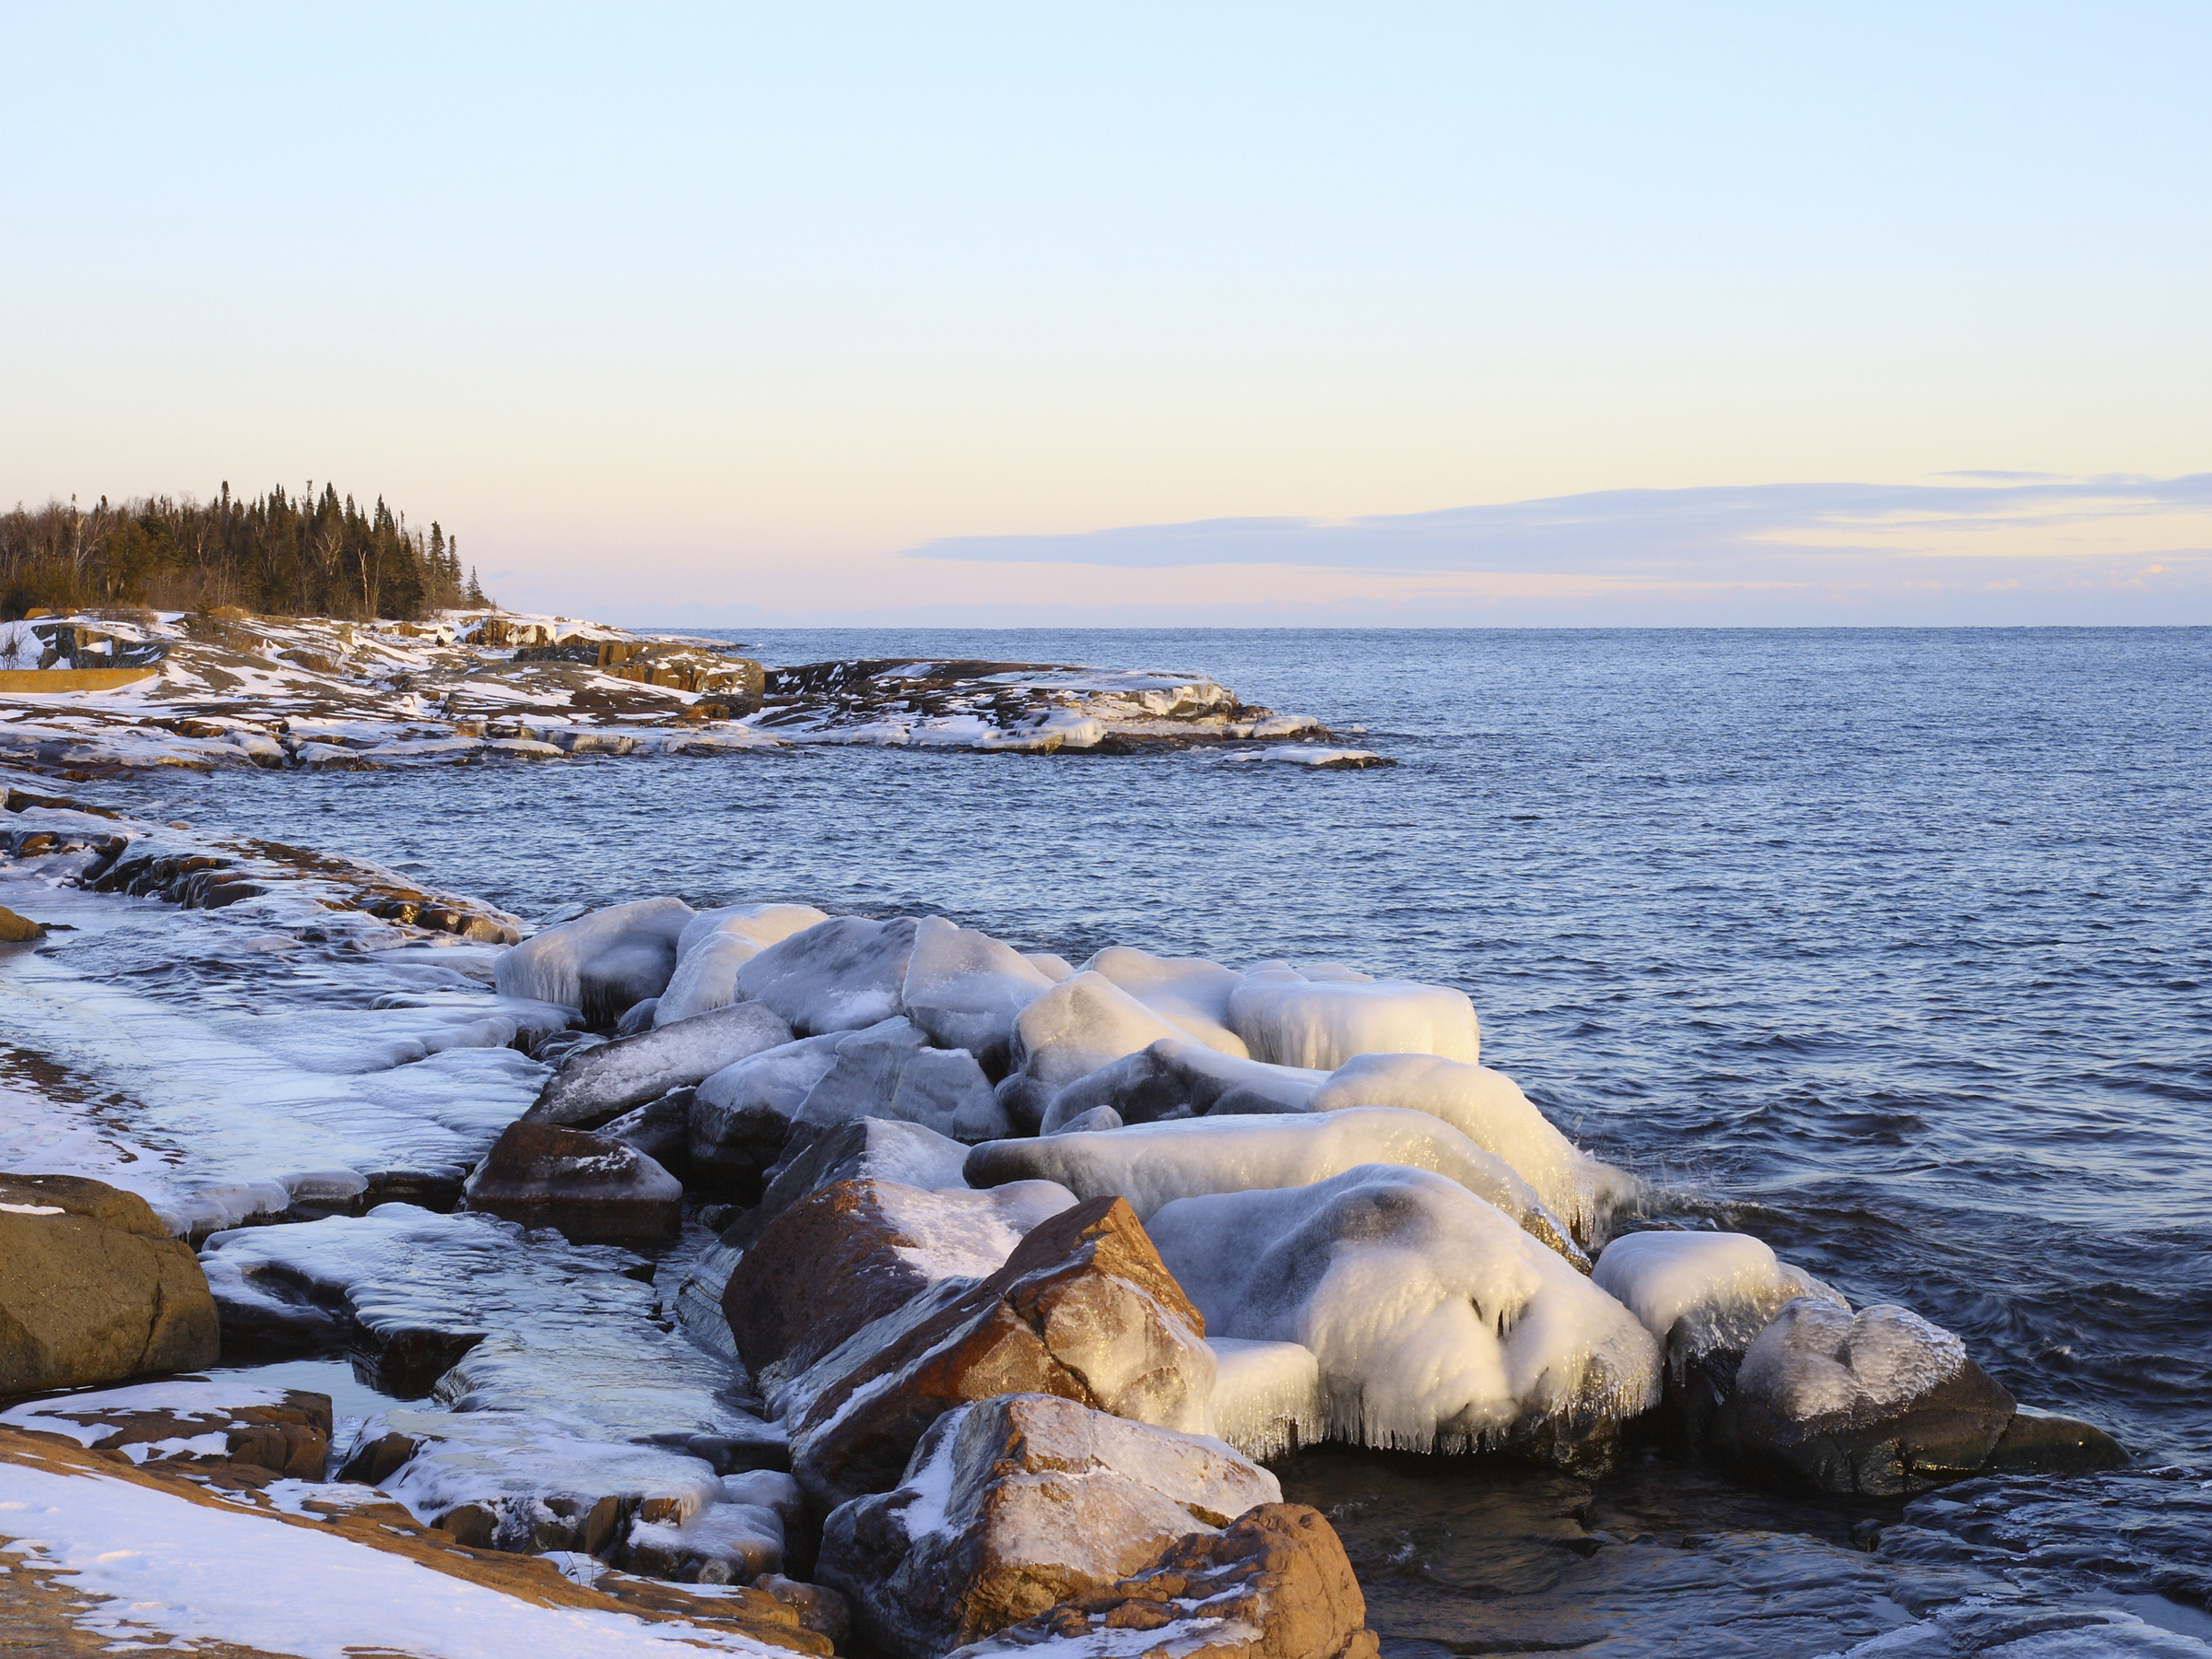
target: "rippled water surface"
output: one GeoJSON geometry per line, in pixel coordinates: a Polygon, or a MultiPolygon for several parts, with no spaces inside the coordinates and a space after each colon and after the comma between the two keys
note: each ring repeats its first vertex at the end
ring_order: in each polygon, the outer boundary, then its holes
{"type": "MultiPolygon", "coordinates": [[[[2151,1465],[2212,1465],[2212,631],[785,632],[746,637],[771,664],[865,653],[1202,668],[1278,711],[1312,712],[1399,764],[1354,773],[1218,764],[1192,753],[1130,758],[968,756],[824,748],[666,763],[616,759],[403,773],[166,776],[106,791],[192,820],[378,857],[531,915],[579,898],[791,899],[867,912],[935,911],[1076,957],[1112,941],[1226,959],[1320,957],[1462,985],[1482,1014],[1485,1060],[1512,1073],[1571,1134],[1661,1184],[1664,1206],[1756,1232],[1860,1301],[1899,1300],[1953,1328],[2020,1398],[2102,1420],[2151,1465]]],[[[1908,1538],[1935,1511],[1812,1513],[1755,1499],[1697,1471],[1629,1471],[1606,1484],[1319,1452],[1287,1471],[1288,1486],[1334,1508],[1395,1642],[1522,1652],[1563,1583],[1610,1574],[1575,1606],[1617,1598],[1663,1625],[1666,1571],[1695,1581],[1687,1607],[1752,1604],[1773,1583],[1830,1583],[1834,1606],[1869,1607],[1851,1530],[1867,1517],[1908,1538]]],[[[2194,1479],[2121,1476],[2108,1486],[2111,1525],[2206,1499],[2194,1479]]],[[[1897,1621],[1907,1612],[1768,1631],[1742,1651],[1822,1653],[1897,1621]]],[[[2104,1594],[2185,1604],[2206,1598],[2201,1560],[2194,1590],[2110,1569],[2104,1594]]],[[[1615,1642],[1594,1626],[1569,1645],[1615,1642]]]]}

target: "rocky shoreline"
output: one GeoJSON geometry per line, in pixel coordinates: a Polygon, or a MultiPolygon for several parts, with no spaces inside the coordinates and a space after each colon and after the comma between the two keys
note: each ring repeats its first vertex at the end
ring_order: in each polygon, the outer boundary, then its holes
{"type": "Polygon", "coordinates": [[[6,624],[21,666],[0,674],[0,762],[78,782],[113,771],[160,766],[322,771],[560,760],[576,755],[696,759],[823,744],[978,752],[1126,754],[1197,746],[1230,757],[1345,770],[1390,762],[1371,751],[1336,745],[1318,721],[1249,704],[1203,673],[972,661],[849,660],[768,668],[717,641],[650,634],[559,618],[456,610],[423,623],[261,617],[229,610],[208,614],[69,617],[6,624]]]}
{"type": "Polygon", "coordinates": [[[1267,1463],[1298,1447],[1337,1443],[1587,1470],[1653,1447],[1783,1493],[1905,1497],[1977,1475],[2110,1468],[2125,1455],[2095,1427],[2021,1408],[1952,1335],[1900,1307],[1858,1307],[1744,1233],[1640,1230],[1641,1182],[1579,1148],[1483,1056],[1477,1012],[1462,992],[1308,960],[1233,968],[1115,945],[1077,965],[935,916],[830,916],[805,905],[640,899],[533,928],[362,863],[134,820],[16,781],[6,798],[0,899],[42,933],[7,946],[14,1043],[45,1065],[0,1071],[10,1125],[0,1192],[1,1306],[25,1337],[0,1347],[0,1475],[46,1506],[19,1578],[213,1502],[274,1553],[342,1546],[519,1603],[741,1645],[923,1658],[1014,1651],[1347,1659],[1376,1651],[1359,1585],[1327,1518],[1285,1496],[1267,1463]],[[342,1423],[328,1396],[195,1371],[342,1355],[382,1400],[342,1423]],[[115,1077],[73,1068],[70,1035],[88,1015],[148,1058],[164,1085],[119,1106],[115,1077]]]}

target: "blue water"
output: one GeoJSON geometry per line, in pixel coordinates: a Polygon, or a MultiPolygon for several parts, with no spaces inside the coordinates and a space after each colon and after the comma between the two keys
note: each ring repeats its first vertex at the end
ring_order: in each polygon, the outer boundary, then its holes
{"type": "MultiPolygon", "coordinates": [[[[1481,1012],[1485,1053],[1583,1143],[1657,1183],[1655,1206],[1755,1232],[1859,1301],[1898,1300],[1950,1327],[2019,1398],[2103,1421],[2149,1465],[2212,1463],[2212,630],[775,632],[742,636],[771,665],[863,654],[1206,668],[1253,701],[1314,715],[1398,764],[1353,773],[1212,764],[1190,755],[988,757],[825,748],[665,763],[614,759],[418,772],[161,777],[110,790],[192,820],[377,857],[531,915],[579,898],[791,899],[873,912],[935,911],[1076,958],[1111,941],[1228,960],[1312,956],[1462,985],[1481,1012]]],[[[1434,1470],[1324,1456],[1301,1478],[1353,1484],[1339,1518],[1381,1609],[1394,1582],[1447,1586],[1444,1555],[1358,1519],[1371,1510],[1463,1517],[1483,1512],[1465,1472],[1440,1496],[1434,1470]]],[[[1775,1514],[1705,1476],[1666,1476],[1712,1510],[1775,1514]]],[[[1528,1476],[1499,1500],[1520,1512],[1559,1477],[1528,1476]]],[[[1633,1524],[1685,1533],[1681,1498],[1633,1524]]],[[[1637,1514],[1639,1488],[1599,1488],[1637,1514]]]]}

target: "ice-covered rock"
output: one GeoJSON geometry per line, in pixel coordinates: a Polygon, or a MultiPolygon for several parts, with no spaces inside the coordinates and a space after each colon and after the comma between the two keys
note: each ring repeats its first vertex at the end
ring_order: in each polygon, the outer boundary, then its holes
{"type": "Polygon", "coordinates": [[[603,1124],[595,1133],[603,1138],[629,1146],[682,1181],[688,1176],[689,1124],[696,1090],[682,1087],[603,1124]]]}
{"type": "Polygon", "coordinates": [[[1189,1040],[1164,1039],[1137,1053],[1123,1056],[1056,1091],[1045,1111],[1039,1133],[1051,1135],[1080,1115],[1102,1106],[1112,1108],[1125,1124],[1206,1115],[1274,1114],[1308,1112],[1328,1074],[1260,1063],[1225,1053],[1189,1040]]]}
{"type": "Polygon", "coordinates": [[[1097,952],[1083,965],[1084,971],[1100,974],[1162,1018],[1209,1048],[1238,1058],[1249,1057],[1248,1045],[1229,1025],[1230,997],[1244,976],[1209,959],[1161,958],[1127,947],[1110,947],[1097,952]]]}
{"type": "Polygon", "coordinates": [[[572,1243],[653,1243],[672,1241],[681,1230],[682,1184],[658,1163],[629,1144],[524,1119],[504,1132],[464,1187],[464,1203],[471,1210],[496,1215],[528,1228],[555,1228],[572,1243]]]}
{"type": "Polygon", "coordinates": [[[532,1121],[590,1128],[681,1087],[696,1085],[746,1057],[789,1043],[793,1034],[781,1018],[760,1004],[736,1004],[572,1054],[544,1086],[527,1115],[532,1121]]]}
{"type": "Polygon", "coordinates": [[[931,1047],[924,1031],[906,1017],[896,1017],[839,1039],[833,1064],[807,1094],[794,1123],[816,1130],[857,1118],[873,1116],[917,1124],[970,1144],[1004,1136],[1014,1127],[980,1065],[967,1050],[931,1047]]]}
{"type": "Polygon", "coordinates": [[[1380,1640],[1365,1626],[1366,1604],[1340,1539],[1321,1512],[1302,1504],[1262,1504],[1248,1511],[1224,1530],[1187,1534],[1141,1572],[1063,1602],[1043,1613],[956,1651],[959,1659],[1006,1659],[1033,1653],[1041,1659],[1125,1659],[1139,1641],[1145,1653],[1185,1659],[1377,1659],[1380,1640]]]}
{"type": "Polygon", "coordinates": [[[1199,1315],[1167,1270],[1126,1203],[1095,1198],[1053,1216],[1029,1232],[996,1273],[957,1295],[947,1283],[917,1321],[894,1313],[876,1325],[896,1325],[898,1335],[877,1342],[865,1326],[800,1382],[803,1399],[789,1411],[794,1472],[818,1500],[831,1503],[891,1486],[927,1425],[958,1404],[1008,1392],[1045,1392],[1143,1422],[1194,1432],[1202,1430],[1216,1372],[1199,1315]]]}
{"type": "Polygon", "coordinates": [[[1103,1066],[1165,1039],[1182,1041],[1189,1036],[1100,974],[1079,971],[1031,1003],[1016,1018],[1010,1058],[1018,1070],[1000,1086],[1000,1096],[1019,1124],[1028,1128],[1039,1123],[1057,1090],[1103,1066]]]}
{"type": "Polygon", "coordinates": [[[723,1477],[714,1488],[646,1502],[628,1534],[626,1565],[633,1572],[677,1583],[749,1583],[761,1575],[780,1572],[784,1564],[786,1530],[803,1519],[803,1497],[789,1475],[768,1469],[723,1477]]]}
{"type": "Polygon", "coordinates": [[[119,1380],[146,1371],[188,1370],[214,1362],[218,1350],[218,1311],[190,1247],[172,1239],[143,1198],[98,1181],[67,1175],[0,1174],[0,1397],[119,1380]]]}
{"type": "Polygon", "coordinates": [[[655,1025],[667,1025],[736,1001],[735,979],[739,969],[759,952],[791,935],[830,919],[812,906],[779,904],[732,905],[699,912],[686,924],[678,938],[677,964],[653,1014],[655,1025]]]}
{"type": "Polygon", "coordinates": [[[1102,1132],[1124,1127],[1125,1123],[1112,1106],[1101,1105],[1091,1108],[1058,1124],[1054,1127],[1040,1132],[1057,1135],[1102,1132]]]}
{"type": "Polygon", "coordinates": [[[1327,1113],[1215,1116],[1133,1125],[1104,1134],[995,1141],[976,1147],[964,1167],[970,1184],[981,1187],[1020,1179],[1053,1180],[1083,1197],[1119,1193],[1147,1220],[1164,1204],[1202,1194],[1308,1186],[1361,1164],[1392,1164],[1441,1173],[1489,1203],[1578,1267],[1587,1264],[1565,1228],[1503,1161],[1433,1115],[1393,1108],[1362,1106],[1327,1113]]]}
{"type": "MultiPolygon", "coordinates": [[[[1217,1440],[1125,1421],[1065,1398],[1019,1392],[961,1406],[940,1417],[917,1447],[896,1489],[847,1502],[827,1521],[817,1576],[850,1597],[861,1633],[898,1659],[927,1659],[1143,1571],[1180,1538],[1223,1526],[1255,1505],[1280,1501],[1276,1479],[1217,1440]]],[[[1149,1642],[1125,1650],[1132,1659],[1149,1642]]]]}
{"type": "Polygon", "coordinates": [[[1230,997],[1229,1024],[1257,1060],[1330,1071],[1359,1053],[1431,1054],[1473,1065],[1479,1060],[1478,1021],[1465,994],[1447,987],[1404,981],[1321,977],[1324,967],[1293,968],[1287,963],[1264,965],[1246,975],[1230,997]]]}
{"type": "Polygon", "coordinates": [[[937,1048],[969,1050],[986,1069],[1003,1073],[1008,1063],[1015,1021],[1021,1011],[1057,982],[1023,954],[975,929],[960,927],[941,917],[928,917],[918,923],[902,991],[905,1012],[937,1048]]]}
{"type": "Polygon", "coordinates": [[[742,1359],[771,1396],[781,1377],[803,1370],[869,1323],[891,1312],[935,1283],[951,1277],[980,1279],[998,1270],[1025,1235],[1048,1218],[1074,1206],[1074,1195],[1048,1182],[1019,1182],[987,1193],[959,1189],[938,1193],[882,1179],[836,1181],[789,1205],[762,1228],[731,1274],[721,1302],[742,1359]]]}
{"type": "Polygon", "coordinates": [[[1586,1246],[1594,1242],[1607,1216],[1634,1193],[1633,1178],[1580,1150],[1539,1112],[1512,1078],[1489,1069],[1430,1053],[1362,1053],[1344,1061],[1313,1095],[1308,1109],[1318,1112],[1359,1105],[1390,1106],[1425,1112],[1442,1119],[1512,1167],[1586,1246]]]}
{"type": "Polygon", "coordinates": [[[876,921],[854,915],[828,920],[784,938],[739,967],[735,985],[738,996],[768,1006],[801,1035],[863,1029],[901,1013],[901,992],[918,925],[912,917],[876,921]]]}
{"type": "Polygon", "coordinates": [[[696,912],[679,898],[665,897],[611,906],[540,933],[507,952],[498,962],[496,984],[502,994],[534,998],[582,1009],[587,1025],[608,1027],[632,1005],[664,991],[676,965],[677,938],[696,912]]]}
{"type": "Polygon", "coordinates": [[[969,1147],[919,1124],[877,1118],[861,1118],[824,1130],[777,1169],[756,1206],[724,1232],[725,1241],[747,1248],[778,1214],[816,1190],[844,1180],[879,1180],[927,1190],[959,1189],[967,1186],[962,1171],[969,1147]]]}
{"type": "Polygon", "coordinates": [[[762,1050],[716,1071],[699,1085],[693,1101],[689,1135],[692,1179],[703,1184],[718,1186],[743,1200],[758,1194],[762,1173],[778,1160],[806,1097],[836,1063],[838,1046],[846,1033],[833,1032],[762,1050]]]}
{"type": "Polygon", "coordinates": [[[1250,1457],[1267,1460],[1326,1438],[1327,1418],[1317,1356],[1295,1342],[1238,1339],[1217,1335],[1208,1338],[1217,1360],[1217,1379],[1207,1415],[1211,1432],[1250,1457]]]}
{"type": "Polygon", "coordinates": [[[1370,1164],[1312,1185],[1185,1198],[1162,1206],[1148,1222],[1163,1259],[1204,1312],[1213,1336],[1300,1343],[1316,1356],[1331,1435],[1358,1443],[1419,1450],[1507,1446],[1569,1463],[1607,1443],[1620,1422],[1654,1406],[1661,1392],[1658,1344],[1630,1312],[1499,1211],[1457,1182],[1426,1170],[1370,1164]]]}
{"type": "Polygon", "coordinates": [[[1971,1473],[1986,1460],[2015,1416],[2014,1399],[1971,1359],[1959,1338],[1902,1308],[1886,1305],[1853,1312],[1829,1300],[1802,1296],[1787,1302],[1750,1346],[1736,1374],[1735,1391],[1712,1419],[1709,1441],[1719,1454],[1742,1469],[1788,1489],[1885,1496],[1924,1490],[1971,1473]]]}

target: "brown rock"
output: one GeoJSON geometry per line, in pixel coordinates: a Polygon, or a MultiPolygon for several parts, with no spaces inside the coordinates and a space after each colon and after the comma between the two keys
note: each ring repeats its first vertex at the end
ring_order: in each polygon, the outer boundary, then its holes
{"type": "Polygon", "coordinates": [[[826,1506],[893,1485],[923,1434],[943,1412],[965,1402],[1019,1393],[1050,1394],[1137,1421],[1200,1431],[1214,1380],[1213,1355],[1204,1343],[1204,1319],[1168,1272],[1128,1204],[1116,1196],[1080,1203],[1032,1228],[996,1273],[865,1354],[841,1374],[812,1386],[793,1418],[794,1473],[810,1496],[826,1506]]]}
{"type": "Polygon", "coordinates": [[[721,1304],[743,1359],[766,1387],[807,1367],[869,1324],[900,1309],[933,1285],[951,1276],[983,1277],[1004,1265],[1004,1255],[981,1261],[926,1241],[927,1223],[941,1222],[947,1211],[971,1210],[977,1225],[962,1230],[988,1236],[990,1222],[1007,1229],[1005,1251],[1042,1217],[1036,1185],[983,1192],[929,1192],[875,1179],[848,1179],[826,1185],[778,1211],[747,1248],[724,1288],[721,1304]]]}
{"type": "Polygon", "coordinates": [[[0,1175],[0,1397],[110,1382],[148,1371],[187,1371],[213,1364],[218,1354],[217,1311],[199,1264],[188,1245],[171,1238],[142,1198],[92,1180],[55,1175],[0,1175]]]}
{"type": "MultiPolygon", "coordinates": [[[[18,1424],[35,1432],[69,1433],[63,1424],[105,1430],[88,1442],[94,1452],[126,1451],[132,1463],[222,1463],[254,1466],[274,1475],[320,1482],[327,1473],[333,1410],[329,1395],[288,1389],[276,1405],[137,1405],[119,1409],[102,1404],[100,1394],[67,1396],[18,1409],[18,1424]],[[212,1435],[222,1436],[222,1450],[176,1448],[176,1442],[202,1440],[212,1435]]],[[[83,1444],[82,1434],[69,1436],[83,1444]]]]}
{"type": "Polygon", "coordinates": [[[43,925],[22,916],[5,906],[0,906],[0,943],[30,941],[46,936],[46,930],[43,925]]]}
{"type": "Polygon", "coordinates": [[[681,1230],[681,1183],[653,1159],[629,1146],[596,1135],[525,1120],[510,1124],[464,1186],[465,1207],[493,1214],[529,1227],[556,1227],[571,1243],[644,1242],[675,1240],[681,1230]]]}
{"type": "Polygon", "coordinates": [[[1146,1427],[1051,1396],[1016,1394],[978,1403],[944,1415],[924,1439],[900,1488],[844,1504],[827,1518],[817,1577],[852,1598],[856,1626],[868,1640],[903,1659],[924,1659],[1147,1571],[1174,1541],[1281,1496],[1274,1477],[1216,1440],[1146,1427]]]}
{"type": "Polygon", "coordinates": [[[1376,1659],[1379,1639],[1365,1625],[1365,1602],[1340,1541],[1323,1514],[1305,1505],[1269,1502],[1249,1510],[1225,1531],[1194,1533],[1179,1539],[1153,1567],[1100,1590],[1061,1603],[1046,1612],[959,1651],[963,1659],[1014,1653],[1036,1645],[1124,1630],[1160,1633],[1149,1653],[1171,1652],[1180,1659],[1376,1659]]]}

